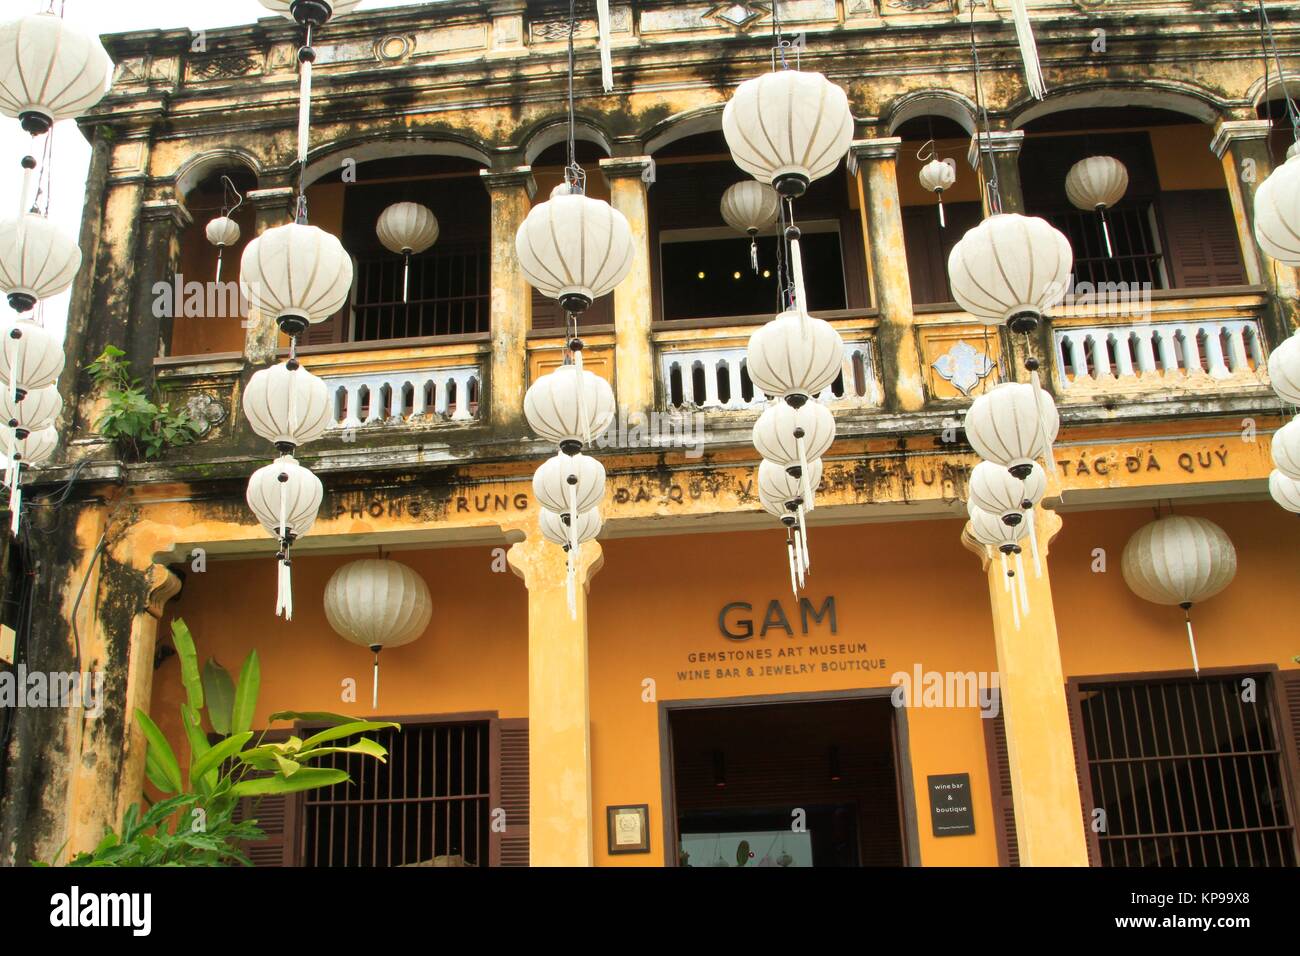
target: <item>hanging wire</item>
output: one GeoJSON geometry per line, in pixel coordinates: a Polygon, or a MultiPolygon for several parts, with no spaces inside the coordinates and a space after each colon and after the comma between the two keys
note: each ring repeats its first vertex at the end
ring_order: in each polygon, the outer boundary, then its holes
{"type": "Polygon", "coordinates": [[[1259,18],[1261,29],[1261,47],[1263,54],[1265,71],[1263,93],[1267,118],[1272,122],[1269,94],[1269,66],[1270,54],[1277,68],[1278,77],[1288,116],[1292,126],[1293,140],[1300,143],[1300,114],[1289,92],[1285,75],[1278,52],[1276,42],[1266,10],[1264,0],[1259,0],[1259,18]]]}
{"type": "Polygon", "coordinates": [[[230,217],[244,203],[244,197],[238,190],[229,176],[223,174],[221,178],[223,186],[223,204],[221,208],[221,213],[222,217],[230,217]],[[236,197],[236,201],[233,206],[229,205],[227,201],[229,197],[227,190],[236,197]]]}
{"type": "Polygon", "coordinates": [[[564,178],[571,191],[585,194],[586,174],[576,159],[576,122],[574,85],[575,71],[575,60],[574,43],[577,25],[575,0],[569,0],[569,24],[567,45],[568,67],[568,112],[567,165],[564,172],[564,178]]]}
{"type": "Polygon", "coordinates": [[[1002,210],[1000,191],[997,175],[996,165],[992,158],[991,145],[991,128],[987,110],[984,104],[976,37],[975,18],[976,3],[972,0],[970,7],[970,36],[975,100],[977,113],[977,127],[976,134],[980,162],[978,172],[988,200],[990,214],[1000,214],[1002,210]],[[984,164],[987,159],[988,171],[984,173],[984,164]]]}

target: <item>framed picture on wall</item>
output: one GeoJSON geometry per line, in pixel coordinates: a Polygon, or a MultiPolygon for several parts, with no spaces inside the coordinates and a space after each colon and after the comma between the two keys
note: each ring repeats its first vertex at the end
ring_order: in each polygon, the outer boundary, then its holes
{"type": "Polygon", "coordinates": [[[648,805],[643,805],[615,806],[607,806],[608,853],[612,854],[650,853],[649,834],[648,805]]]}

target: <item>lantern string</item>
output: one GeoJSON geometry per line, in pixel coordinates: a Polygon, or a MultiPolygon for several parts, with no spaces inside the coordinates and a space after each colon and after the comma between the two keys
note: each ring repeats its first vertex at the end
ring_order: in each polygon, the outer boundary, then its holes
{"type": "Polygon", "coordinates": [[[1270,51],[1279,75],[1279,81],[1292,128],[1294,141],[1300,142],[1300,115],[1287,87],[1286,77],[1278,53],[1276,42],[1263,0],[1259,0],[1259,16],[1261,27],[1261,43],[1264,53],[1265,72],[1263,94],[1265,104],[1268,111],[1269,57],[1270,51]]]}
{"type": "Polygon", "coordinates": [[[970,7],[970,36],[973,72],[973,83],[978,124],[976,134],[980,164],[979,171],[991,214],[1002,214],[1002,205],[996,165],[992,157],[991,144],[991,127],[987,109],[984,103],[975,25],[976,3],[972,0],[970,7]],[[988,172],[984,173],[984,165],[987,160],[988,172]]]}
{"type": "Polygon", "coordinates": [[[585,174],[576,158],[576,121],[574,83],[575,71],[575,61],[574,44],[576,29],[576,13],[575,0],[569,0],[569,26],[567,42],[568,74],[567,80],[568,112],[568,137],[567,142],[568,162],[564,174],[566,183],[571,187],[571,191],[585,193],[585,174]]]}

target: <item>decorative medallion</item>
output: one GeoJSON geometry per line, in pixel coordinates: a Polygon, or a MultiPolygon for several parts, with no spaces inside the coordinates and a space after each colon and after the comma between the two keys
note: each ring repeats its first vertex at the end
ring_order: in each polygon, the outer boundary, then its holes
{"type": "Polygon", "coordinates": [[[390,35],[376,42],[376,58],[383,62],[393,62],[401,60],[407,57],[411,51],[412,41],[410,37],[399,35],[390,35]]]}
{"type": "Polygon", "coordinates": [[[214,426],[224,421],[227,415],[227,409],[213,395],[206,393],[198,393],[189,397],[185,407],[187,415],[195,422],[198,435],[205,435],[214,426]]]}
{"type": "Polygon", "coordinates": [[[939,6],[950,7],[950,0],[890,0],[886,5],[892,9],[910,12],[926,10],[939,6]]]}
{"type": "Polygon", "coordinates": [[[242,55],[230,55],[209,58],[192,62],[189,67],[193,77],[207,80],[236,78],[247,75],[256,70],[258,64],[255,58],[242,55]]]}
{"type": "Polygon", "coordinates": [[[745,30],[758,21],[770,15],[770,6],[765,4],[753,3],[748,0],[738,0],[734,2],[718,4],[703,14],[702,18],[706,20],[711,19],[720,20],[729,25],[741,30],[745,30]]]}
{"type": "Polygon", "coordinates": [[[964,396],[968,396],[973,388],[993,371],[996,366],[988,357],[963,340],[958,340],[946,353],[938,357],[932,364],[937,373],[961,392],[964,396]]]}

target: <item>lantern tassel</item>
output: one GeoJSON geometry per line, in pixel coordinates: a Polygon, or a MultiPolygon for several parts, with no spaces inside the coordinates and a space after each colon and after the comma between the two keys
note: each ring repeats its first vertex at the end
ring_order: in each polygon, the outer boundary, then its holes
{"type": "Polygon", "coordinates": [[[758,253],[755,234],[751,231],[751,243],[750,256],[751,268],[755,275],[759,275],[758,253]]]}
{"type": "Polygon", "coordinates": [[[807,534],[805,518],[805,507],[801,505],[797,508],[798,526],[798,532],[803,542],[803,566],[805,570],[810,570],[810,557],[807,542],[807,534]]]}
{"type": "Polygon", "coordinates": [[[313,67],[310,60],[304,60],[301,64],[301,78],[298,129],[298,159],[299,163],[305,163],[308,151],[312,85],[312,73],[313,67]]]}
{"type": "Polygon", "coordinates": [[[607,93],[612,92],[613,88],[611,41],[610,43],[611,23],[609,0],[596,0],[597,20],[599,39],[603,91],[607,93]]]}
{"type": "Polygon", "coordinates": [[[1045,85],[1035,40],[1027,8],[1026,0],[1010,0],[1016,34],[1029,90],[1034,99],[1043,100],[1045,95],[1045,85]]]}
{"type": "Polygon", "coordinates": [[[942,196],[942,190],[936,190],[938,201],[938,211],[939,223],[941,228],[946,228],[946,224],[942,196]]]}
{"type": "Polygon", "coordinates": [[[1184,609],[1186,627],[1193,665],[1194,673],[1199,677],[1199,665],[1192,623],[1190,619],[1190,612],[1191,602],[1179,605],[1184,609]]]}
{"type": "Polygon", "coordinates": [[[1054,460],[1053,445],[1049,439],[1043,422],[1042,412],[1038,392],[1042,391],[1039,373],[1036,369],[1031,372],[1031,385],[1035,389],[1036,423],[1039,439],[1044,457],[1050,473],[1055,475],[1057,471],[1054,460]]]}
{"type": "Polygon", "coordinates": [[[1019,600],[1023,614],[1027,617],[1030,612],[1021,550],[1015,551],[1015,565],[1018,588],[1019,600]]]}
{"type": "Polygon", "coordinates": [[[1105,207],[1098,205],[1097,210],[1100,217],[1107,257],[1113,258],[1113,252],[1106,214],[1105,207]]]}
{"type": "Polygon", "coordinates": [[[18,382],[21,376],[25,355],[25,336],[21,336],[14,340],[14,353],[11,360],[9,387],[11,401],[17,402],[18,382]]]}
{"type": "Polygon", "coordinates": [[[220,284],[222,268],[224,246],[218,246],[218,256],[216,266],[215,282],[220,284]]]}
{"type": "Polygon", "coordinates": [[[584,431],[585,444],[591,445],[590,422],[585,412],[585,390],[583,373],[584,369],[581,349],[575,349],[573,355],[577,381],[577,406],[578,416],[584,431]]]}
{"type": "Polygon", "coordinates": [[[404,269],[403,292],[403,303],[409,303],[409,277],[411,257],[410,251],[404,252],[404,269]]]}
{"type": "Polygon", "coordinates": [[[571,547],[568,551],[566,573],[566,592],[568,608],[571,620],[576,620],[576,561],[577,549],[571,547]]]}
{"type": "Polygon", "coordinates": [[[22,496],[21,485],[21,462],[11,460],[9,466],[11,525],[11,532],[16,535],[19,529],[22,496]]]}
{"type": "Polygon", "coordinates": [[[1033,560],[1036,578],[1041,578],[1042,572],[1040,555],[1036,533],[1036,527],[1034,510],[1032,507],[1025,510],[1025,517],[1029,524],[1029,535],[1032,559],[1033,560]]]}
{"type": "Polygon", "coordinates": [[[797,582],[797,586],[800,590],[804,584],[804,559],[802,551],[803,545],[800,535],[796,532],[794,537],[795,565],[797,582]]]}
{"type": "Polygon", "coordinates": [[[1005,552],[1000,552],[1002,568],[1004,573],[1005,590],[1011,597],[1011,603],[1014,625],[1016,630],[1020,630],[1020,608],[1014,592],[1014,587],[1013,582],[1014,572],[1009,568],[1005,552]]]}
{"type": "Polygon", "coordinates": [[[282,552],[277,556],[279,560],[276,616],[283,616],[286,621],[291,621],[293,613],[291,573],[291,563],[288,543],[286,543],[282,552]]]}
{"type": "Polygon", "coordinates": [[[30,186],[35,170],[24,167],[24,170],[20,189],[18,209],[18,221],[21,222],[23,217],[28,211],[28,197],[30,194],[30,186]]]}
{"type": "Polygon", "coordinates": [[[372,710],[377,710],[379,675],[379,653],[383,646],[377,644],[369,646],[373,653],[372,696],[372,710]]]}
{"type": "Polygon", "coordinates": [[[791,532],[787,528],[787,553],[791,584],[793,594],[797,597],[799,592],[798,589],[795,562],[795,548],[791,532]]]}
{"type": "Polygon", "coordinates": [[[800,244],[798,239],[792,239],[790,245],[792,274],[794,283],[794,309],[800,313],[802,326],[801,333],[806,336],[808,332],[808,320],[800,244]]]}

